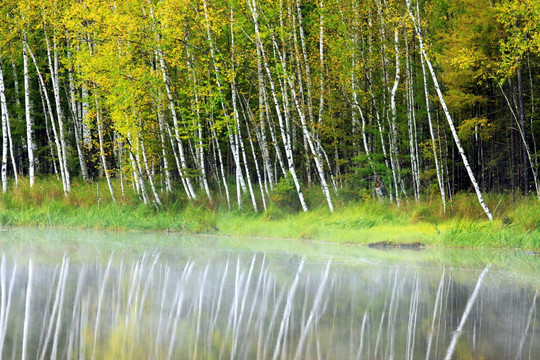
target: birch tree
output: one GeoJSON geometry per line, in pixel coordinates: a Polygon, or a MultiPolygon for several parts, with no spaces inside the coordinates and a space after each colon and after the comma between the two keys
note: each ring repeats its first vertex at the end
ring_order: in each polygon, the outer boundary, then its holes
{"type": "Polygon", "coordinates": [[[479,202],[489,220],[493,220],[493,216],[485,202],[475,177],[470,166],[458,136],[450,113],[447,107],[434,70],[425,50],[422,35],[418,23],[411,10],[410,5],[410,1],[406,0],[408,11],[415,28],[416,33],[419,42],[421,54],[426,63],[432,78],[436,91],[449,126],[456,146],[461,157],[475,191],[479,202]]]}

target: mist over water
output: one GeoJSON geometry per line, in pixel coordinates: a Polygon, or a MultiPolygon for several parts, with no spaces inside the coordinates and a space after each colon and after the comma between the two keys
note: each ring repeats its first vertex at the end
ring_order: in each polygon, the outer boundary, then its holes
{"type": "MultiPolygon", "coordinates": [[[[323,257],[282,250],[239,250],[209,239],[178,241],[179,246],[143,246],[128,250],[101,243],[103,251],[92,242],[85,250],[85,242],[55,244],[45,256],[42,242],[19,238],[2,241],[0,321],[0,342],[2,358],[51,359],[432,359],[539,359],[540,349],[538,303],[538,283],[520,275],[485,266],[451,266],[433,262],[389,261],[387,252],[363,254],[361,249],[353,256],[357,261],[330,254],[323,257]],[[28,251],[25,259],[22,248],[28,251]]],[[[121,235],[114,234],[114,242],[122,241],[121,235]]]]}

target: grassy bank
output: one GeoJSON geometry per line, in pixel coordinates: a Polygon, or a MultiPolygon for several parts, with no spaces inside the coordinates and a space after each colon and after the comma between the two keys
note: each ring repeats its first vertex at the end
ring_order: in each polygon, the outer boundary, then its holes
{"type": "MultiPolygon", "coordinates": [[[[241,211],[221,200],[210,201],[202,196],[196,202],[188,201],[180,194],[162,194],[163,206],[143,205],[130,188],[115,204],[110,199],[106,183],[99,183],[101,201],[98,201],[97,184],[74,182],[72,193],[68,198],[64,196],[60,183],[54,179],[39,179],[31,189],[23,178],[17,187],[11,183],[8,193],[0,196],[0,225],[5,226],[19,226],[24,225],[69,227],[120,230],[148,230],[181,232],[192,234],[212,234],[236,236],[309,239],[341,243],[370,244],[380,242],[390,242],[398,244],[419,242],[428,246],[517,248],[540,251],[540,201],[531,197],[519,197],[514,200],[511,195],[497,194],[487,194],[487,202],[495,215],[495,222],[487,221],[473,194],[460,194],[455,196],[445,213],[436,195],[432,200],[419,203],[409,201],[399,207],[389,202],[380,202],[368,196],[352,196],[350,192],[342,191],[336,197],[336,212],[330,213],[320,198],[320,188],[306,191],[312,210],[306,213],[296,211],[294,202],[281,195],[274,196],[267,212],[254,212],[246,207],[241,211]]],[[[115,183],[116,192],[120,195],[120,183],[115,183]]]]}

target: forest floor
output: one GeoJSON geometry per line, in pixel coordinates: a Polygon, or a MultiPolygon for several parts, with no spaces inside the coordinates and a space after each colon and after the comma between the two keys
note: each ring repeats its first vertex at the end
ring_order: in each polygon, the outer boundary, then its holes
{"type": "Polygon", "coordinates": [[[210,201],[201,194],[198,201],[189,201],[176,194],[162,195],[163,206],[142,204],[133,193],[120,197],[120,185],[116,182],[117,202],[112,202],[105,182],[100,182],[100,196],[97,184],[74,182],[70,196],[64,196],[61,185],[53,179],[38,179],[31,189],[24,178],[17,186],[11,184],[8,192],[0,197],[0,225],[4,227],[15,226],[53,226],[95,229],[161,231],[189,234],[222,235],[226,236],[313,240],[349,244],[359,244],[380,248],[458,247],[473,248],[519,248],[533,253],[540,252],[540,201],[533,197],[513,196],[509,194],[486,194],[486,200],[495,216],[495,221],[489,222],[473,194],[457,194],[447,205],[446,212],[436,194],[428,200],[417,202],[413,200],[404,201],[399,207],[390,201],[380,202],[368,195],[359,196],[352,191],[338,193],[335,200],[336,209],[332,214],[326,207],[319,188],[308,192],[306,197],[312,205],[312,209],[305,213],[295,208],[294,201],[286,200],[287,196],[275,196],[267,211],[253,212],[249,197],[244,199],[244,211],[239,210],[237,206],[228,207],[226,201],[210,201]]]}

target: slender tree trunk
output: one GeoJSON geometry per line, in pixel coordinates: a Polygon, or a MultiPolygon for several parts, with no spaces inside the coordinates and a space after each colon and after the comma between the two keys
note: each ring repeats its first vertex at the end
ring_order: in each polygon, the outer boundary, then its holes
{"type": "Polygon", "coordinates": [[[190,199],[196,199],[196,194],[193,188],[191,181],[189,177],[185,176],[184,170],[187,169],[187,162],[184,153],[184,149],[182,141],[179,133],[179,129],[178,118],[176,110],[176,106],[174,102],[171,89],[169,83],[169,79],[167,74],[167,70],[164,58],[162,53],[160,49],[157,50],[159,59],[161,71],[167,94],[169,106],[172,116],[175,135],[175,140],[177,144],[178,148],[178,152],[180,160],[181,168],[179,168],[179,174],[183,181],[186,185],[186,190],[187,194],[190,199]]]}
{"type": "Polygon", "coordinates": [[[116,136],[115,143],[117,144],[118,150],[118,155],[119,173],[121,189],[121,193],[122,197],[125,197],[124,173],[123,157],[124,151],[124,145],[121,137],[120,136],[116,136]]]}
{"type": "MultiPolygon", "coordinates": [[[[69,100],[71,107],[72,114],[74,126],[75,139],[79,162],[81,170],[81,175],[84,181],[87,182],[89,181],[89,177],[87,168],[86,157],[84,150],[82,146],[81,138],[82,132],[81,133],[83,119],[80,118],[75,94],[75,89],[73,73],[71,69],[68,69],[69,95],[70,95],[69,100]]],[[[71,59],[71,54],[68,50],[68,59],[71,59]]]]}
{"type": "MultiPolygon", "coordinates": [[[[374,80],[373,61],[373,53],[372,24],[370,16],[368,19],[368,30],[369,28],[368,37],[368,62],[369,66],[367,78],[368,82],[369,92],[370,93],[372,110],[375,114],[375,118],[377,122],[377,127],[381,144],[385,165],[392,173],[394,181],[393,180],[394,186],[396,183],[395,178],[395,171],[391,162],[389,162],[389,158],[388,154],[390,150],[387,151],[386,143],[385,141],[383,125],[376,98],[373,84],[374,80]]],[[[390,194],[390,200],[393,201],[393,196],[391,191],[390,194]]],[[[383,55],[383,72],[384,70],[384,63],[385,59],[383,55]]],[[[385,84],[387,81],[385,77],[385,84]]]]}
{"type": "Polygon", "coordinates": [[[522,156],[521,160],[523,169],[522,170],[523,193],[527,194],[529,190],[529,180],[528,171],[529,163],[527,155],[528,155],[527,134],[527,129],[525,121],[524,94],[523,95],[522,73],[521,66],[518,62],[517,69],[517,87],[518,91],[517,98],[517,105],[519,124],[522,134],[523,143],[522,156]]]}
{"type": "Polygon", "coordinates": [[[146,204],[149,202],[148,194],[144,180],[144,177],[139,153],[140,149],[140,145],[139,141],[135,142],[131,133],[128,133],[128,142],[130,153],[130,160],[134,169],[134,172],[137,174],[136,178],[138,182],[138,186],[140,190],[140,193],[143,199],[143,203],[146,204]]]}
{"type": "Polygon", "coordinates": [[[399,162],[397,144],[398,133],[397,130],[397,117],[396,98],[397,88],[398,88],[401,76],[399,52],[399,32],[396,28],[394,34],[395,56],[395,79],[390,96],[391,114],[392,112],[391,120],[389,127],[390,158],[392,166],[394,179],[395,191],[397,205],[400,206],[400,199],[399,195],[398,184],[401,184],[400,174],[398,166],[399,162]]]}
{"type": "Polygon", "coordinates": [[[109,168],[108,170],[105,154],[103,134],[103,120],[101,116],[101,112],[99,107],[97,98],[97,94],[95,94],[96,118],[98,132],[98,136],[100,156],[102,162],[103,170],[105,174],[108,186],[113,202],[117,202],[114,195],[114,191],[110,177],[109,168]]]}
{"type": "MultiPolygon", "coordinates": [[[[285,61],[283,56],[280,52],[279,58],[280,57],[282,69],[285,78],[289,85],[289,89],[296,108],[301,121],[301,125],[303,134],[306,139],[314,159],[321,183],[321,186],[331,212],[334,210],[328,185],[326,179],[321,159],[319,150],[314,143],[316,140],[311,132],[308,130],[306,118],[299,101],[292,78],[288,73],[285,61]]],[[[279,52],[274,36],[273,41],[275,49],[279,52]]],[[[284,86],[283,93],[286,93],[286,89],[284,86]]]]}
{"type": "Polygon", "coordinates": [[[49,123],[48,109],[42,87],[39,82],[38,85],[42,107],[45,123],[45,127],[47,139],[47,143],[49,148],[50,154],[52,161],[54,173],[56,176],[57,180],[61,180],[58,176],[58,167],[56,164],[57,159],[55,158],[54,151],[55,146],[51,138],[49,123]]]}
{"type": "Polygon", "coordinates": [[[421,56],[421,61],[423,77],[424,89],[426,104],[426,111],[427,115],[433,153],[437,176],[437,179],[443,205],[443,210],[446,211],[446,205],[445,186],[441,166],[439,163],[439,153],[435,136],[432,121],[430,107],[429,93],[428,89],[426,72],[424,59],[421,56]]]}
{"type": "Polygon", "coordinates": [[[62,181],[65,196],[69,195],[68,188],[66,182],[66,178],[64,172],[64,163],[62,160],[62,152],[58,135],[55,123],[50,100],[47,91],[44,80],[39,69],[37,61],[28,44],[26,45],[28,52],[32,59],[37,73],[40,86],[47,110],[45,113],[49,115],[49,119],[53,130],[54,138],[57,152],[58,160],[62,181]]]}
{"type": "MultiPolygon", "coordinates": [[[[56,47],[56,39],[53,43],[53,56],[51,56],[51,50],[48,37],[45,30],[45,39],[46,41],[48,62],[51,75],[51,80],[53,87],[53,92],[55,101],[60,143],[60,151],[59,160],[61,163],[63,170],[63,174],[66,190],[67,193],[71,192],[70,178],[69,171],[67,164],[66,144],[65,140],[64,121],[64,117],[60,99],[60,91],[58,69],[58,55],[56,47]]],[[[51,121],[53,121],[54,117],[51,117],[51,121]]]]}
{"type": "Polygon", "coordinates": [[[158,116],[160,136],[163,160],[163,164],[165,175],[165,180],[166,190],[171,193],[172,190],[171,176],[169,170],[168,155],[166,149],[165,132],[164,119],[164,115],[160,105],[158,109],[158,116]]]}
{"type": "Polygon", "coordinates": [[[9,148],[10,156],[12,164],[15,182],[16,187],[18,184],[18,173],[17,166],[14,155],[13,146],[13,142],[11,132],[11,128],[9,118],[8,116],[8,120],[6,124],[7,125],[7,129],[9,148]]]}
{"type": "Polygon", "coordinates": [[[225,190],[226,195],[227,203],[230,209],[231,204],[230,203],[230,196],[224,168],[223,158],[220,146],[218,141],[216,132],[215,132],[213,120],[211,118],[211,125],[210,123],[211,131],[211,135],[218,153],[218,157],[220,165],[220,171],[225,190]]]}
{"type": "Polygon", "coordinates": [[[532,170],[533,179],[535,184],[535,188],[537,196],[540,200],[540,185],[538,180],[538,176],[536,168],[535,169],[530,149],[526,140],[525,130],[523,129],[522,124],[518,116],[515,112],[501,84],[499,86],[503,95],[506,100],[508,106],[516,123],[518,131],[522,140],[522,144],[525,150],[525,155],[532,170]]]}
{"type": "Polygon", "coordinates": [[[8,183],[7,177],[8,153],[8,140],[7,125],[9,118],[6,99],[5,92],[5,87],[3,71],[3,67],[0,62],[0,108],[2,115],[2,164],[1,171],[2,185],[2,189],[3,193],[7,193],[8,183]]]}
{"type": "MultiPolygon", "coordinates": [[[[265,193],[263,187],[263,182],[259,168],[259,167],[255,151],[255,148],[253,144],[251,133],[249,127],[249,123],[247,119],[245,119],[246,123],[247,131],[251,149],[253,159],[255,166],[257,176],[262,200],[263,206],[265,213],[267,210],[267,206],[265,197],[265,193]]],[[[264,161],[263,159],[263,163],[264,165],[264,161]]]]}
{"type": "Polygon", "coordinates": [[[288,168],[294,182],[297,192],[303,211],[307,211],[308,209],[304,199],[302,191],[299,183],[294,165],[292,150],[285,131],[281,110],[278,100],[272,75],[267,62],[266,56],[259,31],[257,6],[255,0],[247,0],[251,12],[255,30],[256,38],[256,45],[259,49],[258,53],[261,57],[263,65],[266,71],[277,115],[288,164],[288,168]]]}
{"type": "MultiPolygon", "coordinates": [[[[206,0],[203,0],[203,4],[205,19],[205,24],[207,40],[209,45],[210,55],[214,70],[214,74],[219,94],[223,95],[223,89],[220,78],[221,78],[221,73],[218,66],[215,54],[217,50],[215,47],[210,28],[210,22],[208,12],[207,4],[206,0]]],[[[227,121],[227,130],[232,153],[236,168],[236,179],[243,192],[247,192],[247,189],[241,168],[239,146],[234,135],[234,131],[227,121]]],[[[234,85],[234,80],[231,88],[232,94],[233,116],[236,123],[238,123],[238,113],[236,107],[236,99],[234,85]]],[[[234,77],[234,34],[231,34],[231,58],[232,72],[234,77]]],[[[226,114],[228,113],[225,103],[222,98],[220,101],[223,113],[226,114]]],[[[239,195],[238,202],[241,199],[239,195]]]]}
{"type": "Polygon", "coordinates": [[[209,200],[213,200],[212,199],[208,182],[208,177],[206,172],[205,159],[205,148],[203,142],[203,135],[202,120],[200,116],[199,105],[199,101],[197,93],[195,93],[195,97],[197,105],[197,124],[198,140],[198,144],[197,148],[200,167],[202,175],[201,175],[203,186],[209,200]]]}
{"type": "MultiPolygon", "coordinates": [[[[240,123],[237,123],[237,135],[240,146],[240,149],[242,153],[242,156],[246,173],[246,178],[248,185],[248,186],[253,207],[255,211],[258,211],[257,206],[255,195],[253,188],[249,170],[249,165],[247,159],[244,143],[242,139],[242,137],[240,123]]],[[[254,161],[256,162],[256,160],[254,157],[254,161]]],[[[260,195],[264,196],[263,194],[260,195]]]]}
{"type": "Polygon", "coordinates": [[[405,32],[406,63],[406,96],[409,139],[409,149],[411,160],[411,168],[413,184],[413,190],[416,202],[418,202],[420,198],[420,177],[418,147],[417,145],[416,122],[414,100],[413,73],[411,65],[407,32],[405,32]]]}
{"type": "Polygon", "coordinates": [[[168,129],[167,130],[171,144],[171,146],[177,167],[177,170],[179,173],[180,178],[185,191],[189,198],[190,191],[187,184],[186,179],[182,174],[182,168],[181,164],[180,159],[177,152],[177,141],[173,135],[169,125],[166,121],[164,126],[168,129]]]}
{"type": "MultiPolygon", "coordinates": [[[[258,95],[259,121],[260,131],[258,132],[260,135],[260,143],[261,153],[263,160],[266,177],[271,189],[273,188],[274,181],[270,159],[269,151],[266,138],[265,123],[265,102],[264,75],[259,48],[257,46],[257,65],[258,87],[258,95]]],[[[250,108],[246,101],[246,108],[250,108]]]]}
{"type": "Polygon", "coordinates": [[[140,142],[141,150],[143,155],[143,159],[145,166],[146,172],[150,185],[156,204],[160,205],[161,206],[162,204],[155,186],[152,174],[149,166],[147,157],[146,150],[143,139],[139,138],[140,142]]]}
{"type": "MultiPolygon", "coordinates": [[[[301,8],[300,4],[300,0],[295,0],[298,20],[298,24],[297,25],[300,36],[303,61],[304,63],[304,70],[306,74],[307,96],[308,101],[307,106],[309,118],[310,123],[313,124],[314,122],[312,91],[311,73],[306,45],[304,29],[303,28],[303,21],[301,8]]],[[[321,40],[322,42],[322,34],[320,34],[321,40]]]]}
{"type": "Polygon", "coordinates": [[[26,120],[27,148],[29,163],[29,167],[28,171],[30,187],[34,186],[35,178],[35,169],[34,148],[33,135],[32,137],[33,127],[33,120],[31,114],[30,86],[30,81],[28,65],[28,57],[26,47],[26,34],[27,33],[23,32],[23,70],[24,82],[25,116],[26,120]]]}
{"type": "MultiPolygon", "coordinates": [[[[268,99],[268,95],[266,91],[264,93],[264,102],[266,118],[268,125],[272,142],[274,146],[274,149],[276,154],[277,162],[281,171],[282,175],[285,176],[286,174],[286,168],[281,154],[281,150],[279,146],[279,140],[276,135],[275,127],[271,119],[271,110],[268,99]]],[[[275,176],[270,175],[277,181],[279,175],[273,175],[275,176]]],[[[277,172],[277,168],[276,170],[277,164],[274,167],[276,174],[277,172]]]]}
{"type": "Polygon", "coordinates": [[[456,145],[475,191],[479,202],[486,214],[489,220],[493,220],[493,216],[485,202],[475,177],[470,166],[466,155],[460,141],[449,111],[447,107],[434,70],[425,50],[421,33],[415,18],[410,9],[410,0],[406,0],[409,14],[414,24],[420,47],[421,54],[424,58],[431,74],[434,85],[443,110],[452,133],[456,145]]]}

